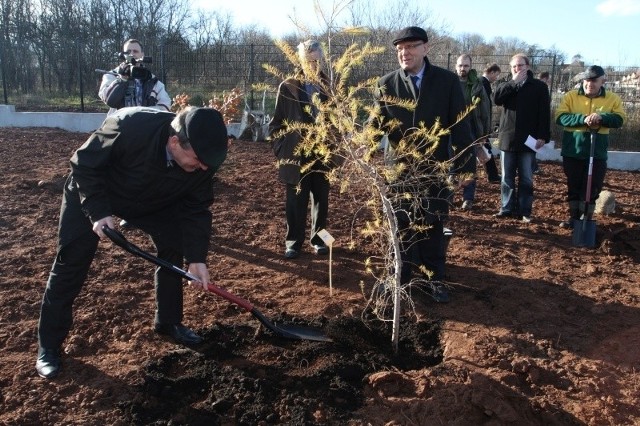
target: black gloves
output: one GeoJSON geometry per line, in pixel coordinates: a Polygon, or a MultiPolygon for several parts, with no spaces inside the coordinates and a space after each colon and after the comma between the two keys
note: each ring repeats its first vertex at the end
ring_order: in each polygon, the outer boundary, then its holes
{"type": "Polygon", "coordinates": [[[131,65],[125,62],[124,62],[119,65],[117,69],[117,73],[120,75],[128,78],[130,76],[131,72],[131,65]]]}

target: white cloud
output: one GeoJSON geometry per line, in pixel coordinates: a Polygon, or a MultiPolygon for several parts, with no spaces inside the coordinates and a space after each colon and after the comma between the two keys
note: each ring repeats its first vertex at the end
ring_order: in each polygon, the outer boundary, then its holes
{"type": "Polygon", "coordinates": [[[610,16],[614,15],[619,16],[630,16],[640,14],[640,0],[606,0],[596,6],[596,10],[601,14],[605,16],[610,16]]]}

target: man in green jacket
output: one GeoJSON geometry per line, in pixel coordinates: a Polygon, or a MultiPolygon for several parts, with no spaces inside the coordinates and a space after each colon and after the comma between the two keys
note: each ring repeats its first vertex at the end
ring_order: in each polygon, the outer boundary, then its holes
{"type": "MultiPolygon", "coordinates": [[[[227,133],[221,114],[212,108],[187,108],[177,115],[144,107],[123,108],[109,116],[104,122],[73,155],[70,161],[71,171],[64,187],[59,224],[57,253],[49,277],[42,301],[38,332],[39,345],[36,370],[41,377],[49,379],[58,375],[61,365],[61,347],[73,324],[73,303],[82,288],[97,249],[99,239],[104,237],[103,226],[114,228],[114,216],[126,219],[129,224],[148,234],[156,247],[158,258],[180,266],[186,260],[189,272],[200,278],[199,289],[210,282],[206,264],[213,217],[209,208],[213,200],[213,175],[224,160],[227,152],[227,133]]],[[[156,303],[155,332],[167,335],[179,344],[192,345],[201,343],[201,337],[182,324],[183,310],[182,278],[173,272],[157,268],[155,276],[156,303]]]]}
{"type": "MultiPolygon", "coordinates": [[[[458,57],[456,63],[456,72],[459,78],[466,105],[476,105],[474,110],[471,112],[470,121],[473,139],[476,140],[487,136],[491,133],[490,128],[490,102],[482,82],[478,77],[476,70],[472,68],[472,61],[471,56],[467,54],[463,54],[458,57]]],[[[472,183],[463,188],[463,203],[461,207],[464,210],[471,210],[475,197],[477,179],[473,179],[472,183]]],[[[482,164],[489,160],[489,154],[483,150],[481,143],[473,147],[477,157],[482,164]]]]}
{"type": "Polygon", "coordinates": [[[567,198],[569,205],[569,220],[560,223],[560,227],[571,228],[574,219],[581,219],[584,214],[590,219],[595,209],[595,202],[602,189],[607,168],[609,129],[622,127],[626,117],[619,95],[605,89],[604,85],[606,80],[605,73],[602,67],[594,65],[587,68],[585,72],[578,75],[582,82],[579,88],[567,92],[556,110],[555,122],[564,127],[561,153],[563,160],[563,167],[567,180],[567,198]],[[592,182],[589,205],[585,213],[586,192],[590,155],[590,130],[597,130],[592,171],[592,182]]]}

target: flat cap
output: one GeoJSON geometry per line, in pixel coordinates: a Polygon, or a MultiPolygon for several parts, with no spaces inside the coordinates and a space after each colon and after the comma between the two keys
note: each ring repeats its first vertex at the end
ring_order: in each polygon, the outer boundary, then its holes
{"type": "Polygon", "coordinates": [[[222,163],[226,157],[228,140],[226,127],[220,112],[212,108],[194,108],[185,115],[185,129],[186,135],[193,149],[199,160],[210,168],[216,170],[222,163]]]}
{"type": "Polygon", "coordinates": [[[419,27],[412,26],[401,29],[396,35],[392,42],[394,46],[403,41],[420,40],[428,43],[428,38],[427,34],[425,30],[419,27]]]}
{"type": "Polygon", "coordinates": [[[592,66],[587,67],[585,71],[577,75],[576,78],[577,80],[581,80],[597,78],[602,76],[606,74],[605,73],[602,67],[596,65],[592,65],[592,66]]]}

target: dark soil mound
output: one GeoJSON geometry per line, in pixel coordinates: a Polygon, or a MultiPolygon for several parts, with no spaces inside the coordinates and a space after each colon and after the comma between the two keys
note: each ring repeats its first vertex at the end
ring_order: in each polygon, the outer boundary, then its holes
{"type": "Polygon", "coordinates": [[[173,422],[193,425],[238,424],[248,425],[267,424],[315,425],[346,422],[362,404],[364,379],[368,374],[383,370],[410,370],[438,364],[442,359],[442,351],[439,344],[439,327],[437,323],[403,323],[398,353],[393,352],[388,327],[384,322],[342,317],[328,323],[324,320],[319,321],[333,342],[317,342],[302,340],[290,340],[277,336],[263,334],[247,325],[217,326],[207,330],[204,336],[207,343],[194,350],[184,349],[175,350],[144,367],[144,381],[133,400],[121,405],[126,421],[135,424],[162,424],[173,422]]]}

